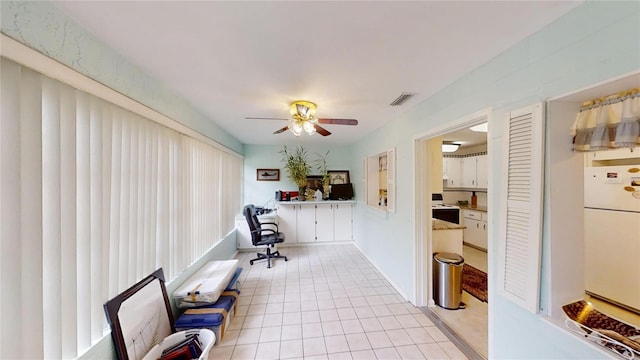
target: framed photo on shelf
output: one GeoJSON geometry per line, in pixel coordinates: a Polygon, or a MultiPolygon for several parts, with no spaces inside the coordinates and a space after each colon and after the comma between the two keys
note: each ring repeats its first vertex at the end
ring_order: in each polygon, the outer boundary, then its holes
{"type": "Polygon", "coordinates": [[[315,176],[307,176],[307,189],[318,190],[323,191],[322,176],[317,176],[313,175],[315,176]]]}
{"type": "Polygon", "coordinates": [[[257,169],[256,178],[257,181],[279,181],[280,179],[280,169],[257,169]]]}
{"type": "Polygon", "coordinates": [[[346,184],[350,183],[349,175],[349,171],[347,170],[330,170],[326,173],[328,173],[330,181],[329,181],[331,185],[336,184],[346,184]]]}

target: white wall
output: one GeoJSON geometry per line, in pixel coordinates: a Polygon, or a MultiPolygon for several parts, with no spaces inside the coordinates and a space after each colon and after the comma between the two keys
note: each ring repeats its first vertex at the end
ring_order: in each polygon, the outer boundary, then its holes
{"type": "MultiPolygon", "coordinates": [[[[340,154],[330,168],[349,169],[359,203],[355,211],[354,230],[357,244],[402,291],[412,296],[414,218],[413,171],[413,137],[489,106],[494,110],[491,137],[495,150],[500,148],[502,136],[499,129],[503,113],[539,101],[556,96],[636,70],[640,67],[640,2],[608,2],[585,3],[550,25],[457,81],[351,147],[333,150],[332,154],[340,154]],[[397,212],[390,213],[373,210],[362,204],[362,158],[395,147],[397,156],[397,212]]],[[[49,3],[1,1],[2,32],[80,71],[173,117],[242,153],[242,145],[211,123],[183,100],[176,100],[157,82],[143,74],[60,14],[49,3]],[[64,35],[50,29],[66,29],[64,35]]],[[[599,358],[603,356],[575,338],[498,296],[492,287],[496,278],[490,278],[490,322],[492,329],[490,336],[490,358],[599,358]]],[[[279,187],[288,185],[253,181],[256,167],[278,167],[277,147],[271,152],[260,146],[246,146],[245,185],[245,202],[265,203],[279,187]]],[[[490,209],[490,226],[496,228],[499,208],[490,209]]],[[[543,246],[562,239],[551,239],[547,230],[543,239],[543,246]]],[[[492,163],[499,164],[500,152],[489,153],[492,163]]],[[[491,203],[498,204],[499,190],[489,194],[491,203]]],[[[542,292],[548,292],[549,280],[543,277],[542,292]]],[[[490,262],[489,274],[497,274],[495,262],[490,262]]],[[[491,175],[497,180],[501,169],[496,167],[491,175]]],[[[489,239],[489,246],[495,248],[497,239],[489,239]]],[[[543,263],[550,256],[543,252],[543,263]]],[[[108,357],[103,351],[97,357],[108,357]]]]}
{"type": "MultiPolygon", "coordinates": [[[[393,214],[382,214],[361,205],[356,208],[355,221],[355,237],[359,247],[405,292],[412,298],[413,246],[415,196],[413,192],[413,137],[442,126],[443,122],[450,122],[489,106],[493,107],[492,122],[489,126],[493,152],[488,153],[492,163],[500,164],[502,141],[501,124],[505,112],[577,90],[640,69],[640,2],[586,2],[558,20],[457,81],[361,141],[354,145],[354,161],[363,157],[395,146],[397,153],[397,212],[393,214]]],[[[541,316],[531,314],[497,295],[495,289],[497,269],[495,259],[490,259],[489,269],[490,299],[490,358],[601,358],[602,354],[546,321],[541,316]]],[[[487,202],[499,205],[500,188],[494,185],[487,202]]],[[[498,206],[489,209],[490,226],[497,230],[498,206]]],[[[545,227],[543,239],[543,248],[560,239],[553,239],[545,227]]],[[[548,274],[542,280],[541,289],[543,294],[548,293],[550,283],[548,274]]],[[[493,179],[499,179],[501,169],[497,165],[491,174],[493,179]]],[[[490,238],[489,248],[497,249],[497,239],[490,238]]],[[[543,251],[543,263],[549,263],[549,253],[543,251]]]]}
{"type": "MultiPolygon", "coordinates": [[[[275,196],[275,191],[279,190],[288,191],[298,191],[298,187],[288,177],[287,172],[281,161],[282,156],[279,152],[284,147],[273,145],[245,145],[244,180],[244,204],[252,203],[257,206],[263,206],[274,200],[275,196]],[[280,181],[256,181],[256,168],[276,168],[280,169],[280,181]]],[[[312,168],[311,175],[319,175],[312,161],[317,158],[317,154],[325,155],[328,149],[327,166],[328,170],[349,170],[351,183],[355,180],[351,171],[352,167],[350,149],[349,147],[336,147],[301,144],[286,145],[289,148],[294,148],[301,145],[307,151],[312,168]]],[[[293,135],[287,133],[278,135],[285,137],[292,137],[293,135]]]]}

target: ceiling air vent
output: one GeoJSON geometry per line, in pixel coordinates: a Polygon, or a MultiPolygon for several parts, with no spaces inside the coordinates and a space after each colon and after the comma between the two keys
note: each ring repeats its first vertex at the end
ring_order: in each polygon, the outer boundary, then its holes
{"type": "Polygon", "coordinates": [[[401,95],[399,96],[394,100],[390,103],[390,106],[398,106],[402,104],[414,95],[415,94],[409,93],[401,93],[401,95]]]}

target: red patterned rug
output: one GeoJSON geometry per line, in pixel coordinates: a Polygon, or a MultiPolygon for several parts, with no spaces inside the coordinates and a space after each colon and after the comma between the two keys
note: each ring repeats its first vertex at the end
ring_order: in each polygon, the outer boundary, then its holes
{"type": "Polygon", "coordinates": [[[475,297],[479,300],[484,302],[488,302],[488,287],[487,274],[480,270],[467,264],[463,264],[462,281],[462,286],[463,290],[468,292],[471,295],[475,297]]]}

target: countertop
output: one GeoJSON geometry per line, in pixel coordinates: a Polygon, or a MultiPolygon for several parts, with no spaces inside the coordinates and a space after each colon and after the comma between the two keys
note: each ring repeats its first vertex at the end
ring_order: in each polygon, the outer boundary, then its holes
{"type": "Polygon", "coordinates": [[[465,226],[458,224],[453,223],[438,219],[432,219],[432,230],[461,230],[466,228],[465,226]]]}
{"type": "Polygon", "coordinates": [[[458,206],[460,209],[465,210],[472,210],[484,212],[488,212],[488,211],[487,207],[483,206],[460,205],[456,204],[454,205],[458,206]]]}

